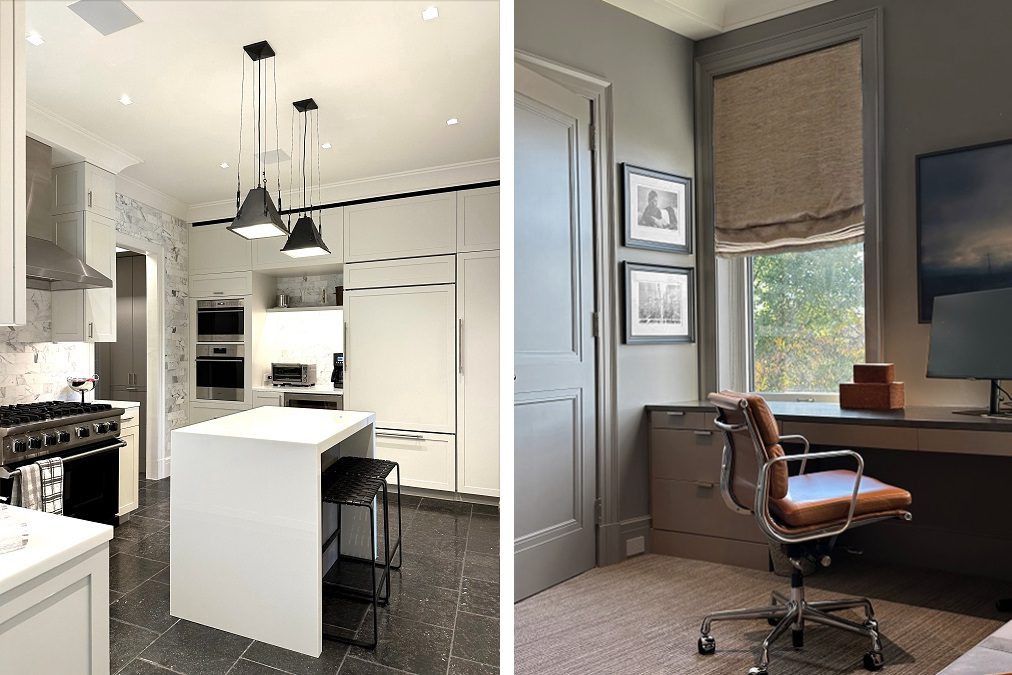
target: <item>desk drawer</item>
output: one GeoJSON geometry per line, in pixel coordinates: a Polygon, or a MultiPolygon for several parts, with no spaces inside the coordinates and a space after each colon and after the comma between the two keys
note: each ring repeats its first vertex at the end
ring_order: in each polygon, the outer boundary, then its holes
{"type": "Polygon", "coordinates": [[[737,514],[728,508],[721,497],[719,484],[714,484],[710,487],[692,482],[654,478],[652,482],[651,511],[653,528],[698,534],[707,536],[765,543],[766,539],[760,532],[753,516],[737,514]]]}
{"type": "Polygon", "coordinates": [[[996,432],[946,429],[917,429],[919,449],[924,451],[963,454],[1007,456],[1012,456],[1012,432],[996,432]]]}
{"type": "Polygon", "coordinates": [[[654,428],[650,433],[651,478],[656,478],[708,482],[716,485],[719,481],[721,458],[724,436],[716,431],[704,430],[681,430],[654,428]]]}
{"type": "Polygon", "coordinates": [[[650,421],[652,428],[678,429],[697,429],[702,430],[713,429],[713,419],[716,413],[669,411],[652,411],[650,421]]]}
{"type": "Polygon", "coordinates": [[[831,446],[847,448],[881,448],[899,450],[916,450],[918,446],[918,431],[912,427],[892,427],[888,426],[820,423],[798,422],[787,421],[781,424],[783,435],[799,434],[805,436],[812,445],[831,446]]]}

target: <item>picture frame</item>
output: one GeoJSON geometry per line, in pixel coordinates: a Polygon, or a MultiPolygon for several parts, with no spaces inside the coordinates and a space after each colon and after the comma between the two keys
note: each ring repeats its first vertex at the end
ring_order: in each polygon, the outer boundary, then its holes
{"type": "Polygon", "coordinates": [[[629,344],[695,343],[695,284],[693,268],[627,262],[623,262],[625,289],[625,326],[624,343],[629,344]]]}
{"type": "Polygon", "coordinates": [[[692,207],[692,179],[652,170],[626,163],[622,164],[623,176],[624,246],[686,254],[692,254],[694,222],[692,207]]]}
{"type": "Polygon", "coordinates": [[[1012,249],[1012,235],[1007,224],[1012,218],[1012,206],[1006,198],[1008,181],[1012,176],[1012,138],[991,142],[920,154],[915,157],[918,323],[930,323],[934,297],[944,295],[1012,287],[1012,257],[1007,252],[1012,249]]]}

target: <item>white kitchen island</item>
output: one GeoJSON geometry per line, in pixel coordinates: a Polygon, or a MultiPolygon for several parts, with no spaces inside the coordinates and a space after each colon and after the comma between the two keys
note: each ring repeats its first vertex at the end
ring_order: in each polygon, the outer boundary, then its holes
{"type": "MultiPolygon", "coordinates": [[[[321,546],[336,529],[337,508],[321,501],[321,473],[341,456],[373,456],[375,444],[374,413],[262,406],[175,430],[171,434],[172,456],[170,558],[170,611],[172,615],[318,658],[322,650],[322,576],[336,559],[337,541],[325,552],[321,546]]],[[[368,522],[359,509],[345,514],[341,539],[341,554],[371,557],[368,522]]]]}

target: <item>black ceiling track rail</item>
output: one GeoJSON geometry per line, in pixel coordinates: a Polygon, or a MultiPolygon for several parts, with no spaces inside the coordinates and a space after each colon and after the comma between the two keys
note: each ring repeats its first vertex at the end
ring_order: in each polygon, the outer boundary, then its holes
{"type": "MultiPolygon", "coordinates": [[[[476,183],[406,192],[387,195],[336,202],[321,205],[313,208],[314,211],[370,203],[420,196],[499,186],[500,180],[495,180],[476,183]]],[[[233,217],[193,222],[192,227],[220,224],[232,222],[233,217]]],[[[297,213],[300,209],[287,209],[280,211],[281,215],[287,215],[291,213],[297,213]]]]}

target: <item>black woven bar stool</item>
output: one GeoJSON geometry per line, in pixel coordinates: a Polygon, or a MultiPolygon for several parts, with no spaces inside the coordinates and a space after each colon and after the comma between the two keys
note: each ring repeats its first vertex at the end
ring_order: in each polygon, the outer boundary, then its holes
{"type": "Polygon", "coordinates": [[[402,526],[399,464],[391,461],[357,457],[342,457],[324,472],[322,479],[322,501],[338,505],[338,528],[328,539],[324,545],[324,551],[337,539],[338,543],[338,566],[343,559],[369,563],[371,578],[371,586],[369,592],[337,582],[323,581],[325,589],[335,594],[371,600],[373,608],[373,639],[371,643],[324,630],[324,637],[369,649],[374,649],[378,641],[378,606],[387,604],[390,596],[390,571],[401,568],[402,558],[401,538],[402,526]],[[342,555],[340,551],[340,536],[342,528],[341,506],[368,508],[370,525],[371,560],[342,555]],[[390,507],[387,480],[392,472],[396,472],[397,488],[397,538],[392,549],[390,543],[390,507]],[[381,494],[383,507],[383,532],[384,556],[382,564],[377,561],[377,542],[374,503],[381,494]],[[377,567],[381,567],[383,571],[377,581],[377,567]],[[396,552],[397,565],[391,564],[396,552]]]}

